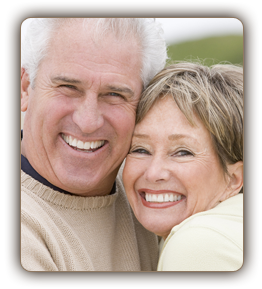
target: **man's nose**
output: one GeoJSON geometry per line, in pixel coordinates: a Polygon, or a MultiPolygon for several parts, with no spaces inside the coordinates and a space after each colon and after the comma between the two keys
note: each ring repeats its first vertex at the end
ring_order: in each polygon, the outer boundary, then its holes
{"type": "Polygon", "coordinates": [[[103,126],[104,122],[104,118],[101,109],[97,95],[94,93],[88,93],[83,100],[84,101],[79,102],[73,114],[73,120],[76,125],[80,128],[83,133],[92,133],[94,132],[103,126]]]}
{"type": "Polygon", "coordinates": [[[153,158],[145,173],[146,180],[152,183],[162,182],[170,180],[171,172],[169,168],[167,160],[162,158],[163,157],[153,157],[153,158]]]}

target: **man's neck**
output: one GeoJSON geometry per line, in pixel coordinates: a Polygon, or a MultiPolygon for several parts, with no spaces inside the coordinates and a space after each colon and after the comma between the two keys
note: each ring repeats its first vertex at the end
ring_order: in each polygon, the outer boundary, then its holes
{"type": "MultiPolygon", "coordinates": [[[[26,157],[26,156],[23,149],[23,145],[21,145],[21,168],[25,173],[29,175],[36,180],[46,186],[52,189],[60,192],[66,194],[75,195],[71,193],[53,185],[53,184],[48,181],[37,172],[30,163],[26,157]]],[[[113,187],[110,193],[110,194],[114,194],[116,189],[116,187],[115,182],[113,186],[113,187]]],[[[23,138],[23,130],[21,130],[21,142],[23,138]]]]}

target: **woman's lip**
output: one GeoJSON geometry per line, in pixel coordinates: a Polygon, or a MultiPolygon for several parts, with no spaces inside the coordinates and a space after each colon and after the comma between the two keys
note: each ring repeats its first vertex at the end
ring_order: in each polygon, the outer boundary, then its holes
{"type": "Polygon", "coordinates": [[[137,191],[139,194],[143,205],[149,208],[159,209],[163,209],[174,206],[184,201],[186,198],[185,196],[175,191],[171,190],[154,190],[143,188],[137,191]],[[171,199],[171,201],[163,201],[162,199],[162,202],[154,201],[147,201],[145,195],[148,194],[156,196],[162,195],[163,196],[167,194],[168,195],[169,195],[175,196],[175,200],[171,199]]]}
{"type": "Polygon", "coordinates": [[[172,190],[155,190],[144,188],[142,188],[138,190],[138,193],[142,193],[155,194],[161,194],[170,193],[179,195],[183,195],[182,194],[172,190]]]}
{"type": "Polygon", "coordinates": [[[184,198],[178,201],[172,202],[157,203],[155,202],[148,202],[140,195],[141,200],[143,205],[146,207],[154,209],[163,209],[171,207],[179,204],[185,200],[187,198],[184,198]]]}

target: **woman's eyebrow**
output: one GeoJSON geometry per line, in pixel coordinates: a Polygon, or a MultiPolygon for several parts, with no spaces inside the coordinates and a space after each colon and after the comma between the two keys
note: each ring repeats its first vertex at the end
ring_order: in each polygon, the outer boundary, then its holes
{"type": "Polygon", "coordinates": [[[169,140],[174,141],[182,139],[187,139],[191,141],[198,142],[197,139],[196,139],[193,137],[189,135],[183,134],[171,134],[173,135],[169,135],[168,138],[169,140]]]}
{"type": "MultiPolygon", "coordinates": [[[[169,140],[174,141],[180,139],[185,138],[193,140],[195,140],[194,138],[189,135],[181,134],[171,134],[173,135],[169,135],[168,138],[169,140]]],[[[134,137],[138,138],[149,139],[150,137],[149,135],[145,134],[138,134],[134,133],[133,136],[134,137]]]]}
{"type": "Polygon", "coordinates": [[[145,134],[137,134],[135,133],[134,132],[133,137],[137,138],[148,139],[150,138],[150,136],[145,134]]]}

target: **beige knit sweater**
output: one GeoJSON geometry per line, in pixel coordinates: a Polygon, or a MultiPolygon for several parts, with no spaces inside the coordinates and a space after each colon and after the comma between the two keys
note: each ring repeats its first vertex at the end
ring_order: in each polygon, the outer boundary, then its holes
{"type": "Polygon", "coordinates": [[[31,271],[147,271],[156,270],[158,258],[158,248],[157,237],[143,228],[134,217],[124,193],[123,186],[118,176],[116,183],[116,194],[100,197],[82,197],[65,194],[55,191],[37,181],[28,175],[21,171],[21,263],[24,269],[31,271]]]}

